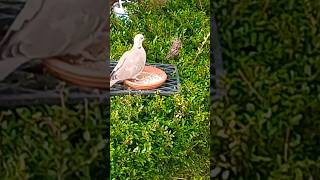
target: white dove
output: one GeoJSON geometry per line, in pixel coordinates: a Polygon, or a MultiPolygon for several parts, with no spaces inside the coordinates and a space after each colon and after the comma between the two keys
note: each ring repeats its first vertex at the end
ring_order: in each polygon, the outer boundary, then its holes
{"type": "Polygon", "coordinates": [[[101,41],[105,35],[102,29],[108,24],[106,23],[108,1],[100,0],[95,1],[89,0],[28,0],[24,7],[18,15],[1,42],[0,47],[1,56],[0,61],[0,82],[4,79],[11,73],[21,65],[33,59],[41,59],[54,56],[71,55],[81,55],[90,60],[96,60],[98,59],[83,50],[97,40],[101,41]]]}
{"type": "Polygon", "coordinates": [[[117,82],[129,79],[136,79],[138,75],[142,72],[145,66],[146,60],[146,54],[145,50],[142,45],[142,43],[144,40],[144,36],[141,34],[137,34],[134,39],[134,44],[132,48],[124,53],[111,73],[110,86],[110,88],[117,82]]]}

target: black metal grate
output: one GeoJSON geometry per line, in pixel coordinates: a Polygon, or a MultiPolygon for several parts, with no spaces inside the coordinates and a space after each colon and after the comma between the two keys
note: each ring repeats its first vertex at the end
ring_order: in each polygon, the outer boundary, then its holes
{"type": "MultiPolygon", "coordinates": [[[[180,91],[179,86],[180,83],[178,71],[176,66],[168,64],[152,63],[151,63],[145,65],[148,65],[156,67],[165,71],[168,76],[168,78],[166,82],[160,87],[152,90],[131,90],[122,84],[115,84],[111,89],[110,95],[112,96],[116,95],[133,94],[143,94],[147,95],[149,94],[153,94],[157,92],[161,95],[167,96],[170,95],[177,93],[180,91]]],[[[117,62],[111,62],[110,66],[112,70],[115,66],[117,62]]]]}
{"type": "MultiPolygon", "coordinates": [[[[63,92],[65,98],[67,98],[69,104],[80,102],[85,99],[90,100],[97,100],[100,102],[106,101],[107,91],[104,91],[96,89],[83,87],[66,83],[57,79],[48,73],[45,72],[39,60],[35,60],[21,67],[2,82],[0,82],[0,106],[4,107],[20,106],[42,104],[57,104],[61,103],[62,93],[63,92]]],[[[159,90],[160,95],[170,95],[179,92],[179,78],[177,69],[174,65],[158,64],[149,64],[164,70],[168,76],[168,80],[158,89],[146,91],[135,91],[129,90],[124,86],[120,84],[117,84],[111,89],[110,96],[130,94],[152,94],[159,90]]],[[[111,65],[112,69],[114,66],[114,61],[111,65]]]]}

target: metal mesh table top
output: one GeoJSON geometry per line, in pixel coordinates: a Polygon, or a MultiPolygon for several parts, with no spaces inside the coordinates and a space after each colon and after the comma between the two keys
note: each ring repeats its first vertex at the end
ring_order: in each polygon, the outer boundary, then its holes
{"type": "MultiPolygon", "coordinates": [[[[92,88],[88,88],[66,83],[45,72],[39,60],[36,60],[24,65],[14,72],[5,80],[0,83],[0,106],[5,107],[20,106],[42,104],[60,104],[62,96],[60,92],[64,92],[67,103],[75,103],[83,101],[84,99],[91,100],[97,100],[100,102],[104,102],[109,93],[106,91],[92,88]]],[[[142,94],[149,95],[158,91],[161,95],[167,96],[179,92],[179,78],[176,66],[165,64],[148,64],[160,68],[166,72],[168,76],[168,80],[160,87],[154,90],[142,91],[135,91],[129,90],[124,86],[120,84],[115,85],[111,90],[110,94],[111,96],[131,94],[142,94]]],[[[114,61],[109,68],[111,69],[115,66],[114,61]]]]}
{"type": "MultiPolygon", "coordinates": [[[[145,64],[147,65],[156,67],[162,70],[167,74],[168,78],[164,84],[160,87],[152,90],[131,90],[123,84],[115,84],[111,89],[110,95],[113,96],[117,95],[132,94],[143,94],[147,95],[149,94],[153,94],[157,92],[161,95],[171,95],[179,92],[179,87],[180,81],[178,71],[176,66],[170,64],[150,63],[149,64],[145,64]]],[[[117,62],[111,62],[110,67],[112,70],[115,66],[117,62]]]]}

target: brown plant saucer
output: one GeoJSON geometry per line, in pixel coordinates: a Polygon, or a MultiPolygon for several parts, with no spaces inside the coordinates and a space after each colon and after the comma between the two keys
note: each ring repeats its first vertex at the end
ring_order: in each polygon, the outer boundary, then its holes
{"type": "Polygon", "coordinates": [[[93,61],[84,62],[80,64],[72,64],[57,58],[51,58],[43,61],[43,64],[47,71],[56,77],[60,79],[77,85],[89,87],[93,88],[106,89],[109,87],[109,82],[107,76],[107,70],[108,68],[106,62],[102,61],[98,61],[92,62],[93,61]]]}
{"type": "Polygon", "coordinates": [[[167,79],[167,74],[162,70],[158,68],[151,66],[145,66],[145,67],[142,73],[138,76],[139,80],[125,80],[124,83],[126,85],[132,89],[137,90],[148,90],[155,89],[161,86],[167,79]],[[147,77],[148,78],[152,76],[157,76],[158,79],[149,82],[145,81],[147,77]]]}

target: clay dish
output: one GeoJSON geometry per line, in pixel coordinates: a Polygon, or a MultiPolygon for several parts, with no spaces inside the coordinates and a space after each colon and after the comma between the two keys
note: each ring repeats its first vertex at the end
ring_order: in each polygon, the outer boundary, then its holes
{"type": "Polygon", "coordinates": [[[143,72],[136,78],[140,80],[125,80],[124,83],[126,85],[130,88],[136,90],[151,90],[160,87],[167,79],[167,74],[162,70],[158,68],[151,66],[145,66],[143,72]]]}

